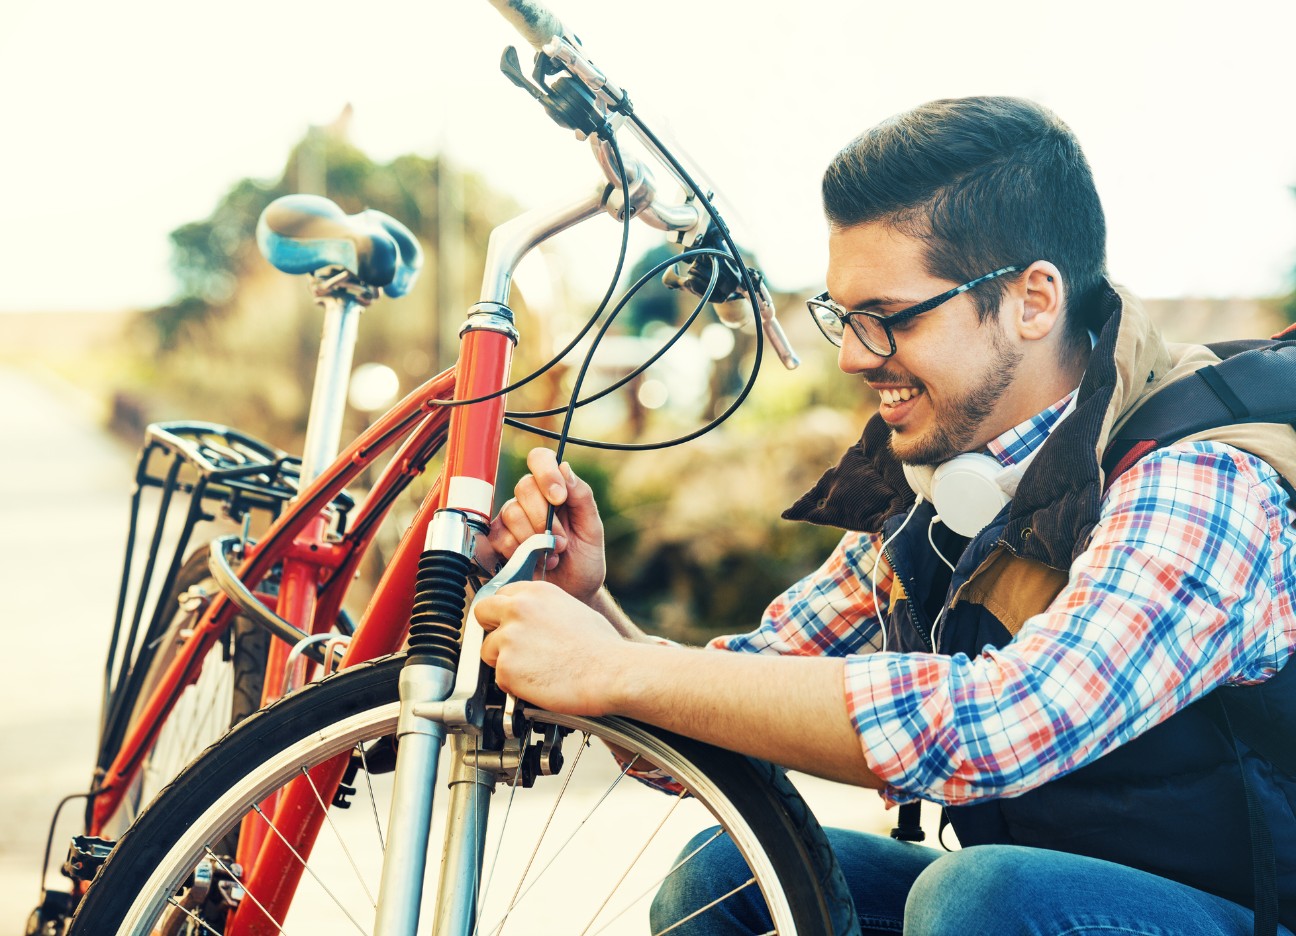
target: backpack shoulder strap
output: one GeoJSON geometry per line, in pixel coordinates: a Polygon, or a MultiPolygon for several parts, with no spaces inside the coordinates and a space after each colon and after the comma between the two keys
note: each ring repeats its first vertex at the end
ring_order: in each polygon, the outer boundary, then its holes
{"type": "Polygon", "coordinates": [[[1106,487],[1148,453],[1200,432],[1224,426],[1255,422],[1296,424],[1296,339],[1296,326],[1280,334],[1283,340],[1228,342],[1209,346],[1224,360],[1198,370],[1155,393],[1110,440],[1103,459],[1106,487]]]}

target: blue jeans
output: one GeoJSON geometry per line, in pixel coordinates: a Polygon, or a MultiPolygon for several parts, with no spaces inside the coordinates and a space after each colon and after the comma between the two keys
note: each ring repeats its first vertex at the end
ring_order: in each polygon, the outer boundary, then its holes
{"type": "MultiPolygon", "coordinates": [[[[847,830],[825,829],[852,893],[863,931],[867,934],[905,934],[909,936],[1058,936],[1250,936],[1253,930],[1253,911],[1229,900],[1126,866],[1056,851],[1005,845],[988,845],[950,852],[847,830]]],[[[751,874],[727,836],[721,836],[665,881],[652,906],[652,932],[658,932],[742,884],[751,874]]],[[[670,932],[674,936],[712,936],[767,933],[772,925],[757,889],[749,886],[670,932]]],[[[711,829],[694,838],[682,854],[688,854],[714,833],[711,829]]],[[[1289,930],[1279,926],[1281,936],[1293,936],[1289,930]]]]}

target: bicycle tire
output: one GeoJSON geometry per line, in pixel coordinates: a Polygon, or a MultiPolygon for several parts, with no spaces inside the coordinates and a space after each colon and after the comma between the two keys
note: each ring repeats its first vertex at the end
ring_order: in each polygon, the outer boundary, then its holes
{"type": "MultiPolygon", "coordinates": [[[[117,810],[102,831],[106,837],[116,838],[133,822],[142,807],[158,794],[183,768],[224,733],[260,707],[269,645],[269,634],[242,616],[234,617],[225,638],[208,651],[196,682],[184,688],[159,730],[158,736],[143,755],[143,760],[117,810]]],[[[135,729],[153,692],[185,640],[184,630],[192,628],[211,598],[220,592],[208,569],[208,550],[206,546],[194,551],[183,564],[163,605],[175,609],[160,639],[132,705],[125,736],[135,729]]]]}
{"type": "MultiPolygon", "coordinates": [[[[357,666],[299,690],[246,720],[183,772],[124,835],[96,877],[74,919],[69,936],[149,933],[171,896],[180,891],[205,848],[270,792],[312,765],[392,732],[398,709],[397,680],[404,658],[399,655],[357,666]]],[[[813,815],[779,768],[648,726],[616,718],[592,719],[539,714],[535,716],[591,736],[607,738],[670,771],[693,795],[688,799],[665,796],[627,779],[621,786],[633,803],[695,803],[711,812],[747,859],[781,934],[851,934],[859,931],[852,903],[830,847],[813,815]]],[[[564,923],[514,927],[519,933],[579,932],[579,921],[569,930],[564,923]]],[[[308,914],[324,903],[299,891],[297,897],[308,914]]],[[[519,881],[505,919],[527,898],[519,881]]],[[[222,933],[221,923],[205,919],[194,931],[222,933]]],[[[515,809],[511,794],[507,809],[496,799],[491,818],[515,809]]],[[[312,921],[291,931],[335,931],[312,921]]],[[[493,885],[479,881],[485,905],[493,885]]],[[[685,838],[665,842],[672,856],[685,838]]],[[[589,930],[608,904],[606,899],[585,930],[589,930]]],[[[595,753],[581,744],[579,762],[595,753]]],[[[613,827],[618,843],[625,832],[620,824],[613,827]]],[[[297,903],[284,922],[296,922],[297,903]]],[[[328,833],[322,831],[315,849],[319,852],[328,833]]],[[[366,775],[370,798],[374,797],[373,779],[366,775]]],[[[536,882],[548,872],[552,862],[537,873],[536,882]]],[[[352,823],[334,808],[329,815],[352,823]]],[[[566,792],[573,780],[565,775],[562,788],[566,792]]],[[[585,819],[573,835],[585,835],[585,819]]]]}

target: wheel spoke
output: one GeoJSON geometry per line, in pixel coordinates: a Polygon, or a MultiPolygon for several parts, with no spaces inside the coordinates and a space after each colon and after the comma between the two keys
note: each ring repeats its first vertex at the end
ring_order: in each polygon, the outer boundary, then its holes
{"type": "Polygon", "coordinates": [[[652,936],[664,936],[682,925],[721,903],[730,897],[755,884],[755,878],[752,877],[742,884],[725,894],[706,904],[665,929],[656,932],[652,936]]]}
{"type": "Polygon", "coordinates": [[[373,814],[376,831],[381,851],[385,854],[386,850],[384,835],[379,815],[371,776],[363,744],[358,744],[356,747],[359,752],[373,814]]]}
{"type": "MultiPolygon", "coordinates": [[[[638,757],[637,756],[624,766],[620,772],[554,853],[542,867],[528,886],[515,899],[514,906],[521,903],[564,852],[593,815],[632,768],[638,757]]],[[[584,732],[581,746],[569,772],[573,772],[583,752],[589,745],[590,733],[584,732]]],[[[494,936],[504,924],[502,919],[490,933],[494,936]]]]}
{"type": "MultiPolygon", "coordinates": [[[[282,924],[275,919],[251,891],[245,888],[244,895],[252,901],[276,929],[281,936],[288,936],[282,924]]],[[[239,879],[231,869],[212,849],[208,843],[203,847],[208,856],[233,880],[239,879]]]]}
{"type": "Polygon", "coordinates": [[[596,936],[604,931],[627,912],[650,894],[655,893],[667,879],[691,860],[705,848],[725,833],[719,828],[713,835],[692,851],[668,870],[666,874],[654,881],[616,914],[591,935],[596,936]]]}
{"type": "Polygon", "coordinates": [[[184,914],[192,921],[214,936],[223,936],[197,915],[183,906],[173,897],[168,897],[168,902],[178,910],[184,914]]]}
{"type": "Polygon", "coordinates": [[[360,884],[369,899],[371,906],[376,907],[376,900],[367,884],[353,855],[335,824],[328,806],[325,803],[308,770],[303,767],[300,772],[310,786],[327,822],[332,830],[347,859],[351,865],[360,884]]]}
{"type": "Polygon", "coordinates": [[[670,808],[649,835],[647,839],[630,861],[625,870],[604,899],[589,922],[581,932],[580,936],[585,936],[632,870],[647,849],[670,818],[686,794],[682,790],[675,798],[670,808]]]}
{"type": "MultiPolygon", "coordinates": [[[[480,928],[481,909],[485,906],[495,872],[497,868],[509,817],[521,776],[521,766],[519,765],[509,786],[510,790],[509,796],[506,802],[504,816],[500,826],[489,872],[479,898],[472,936],[477,936],[480,928]]],[[[476,745],[476,737],[473,744],[476,745]]]]}
{"type": "MultiPolygon", "coordinates": [[[[285,848],[292,852],[293,856],[297,862],[308,875],[315,879],[315,883],[320,885],[321,891],[324,891],[342,913],[345,914],[347,919],[351,920],[351,926],[354,926],[358,932],[362,933],[362,936],[368,936],[364,929],[356,920],[337,897],[336,893],[324,883],[311,867],[309,862],[299,854],[297,849],[293,848],[293,843],[291,843],[271,820],[262,810],[258,804],[252,807],[262,820],[269,827],[271,832],[283,843],[285,848]]],[[[266,912],[266,907],[261,906],[259,901],[253,898],[253,902],[262,909],[262,913],[266,913],[267,917],[271,916],[266,912]]],[[[249,897],[251,897],[251,891],[246,891],[249,897]]]]}

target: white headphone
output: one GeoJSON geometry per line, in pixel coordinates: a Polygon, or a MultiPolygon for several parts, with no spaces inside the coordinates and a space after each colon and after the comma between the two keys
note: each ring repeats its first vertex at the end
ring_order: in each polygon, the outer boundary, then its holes
{"type": "Polygon", "coordinates": [[[978,534],[1011,499],[998,482],[1003,467],[994,457],[979,453],[963,453],[937,466],[903,464],[903,470],[906,480],[917,495],[933,504],[942,523],[956,534],[971,538],[978,534]]]}

